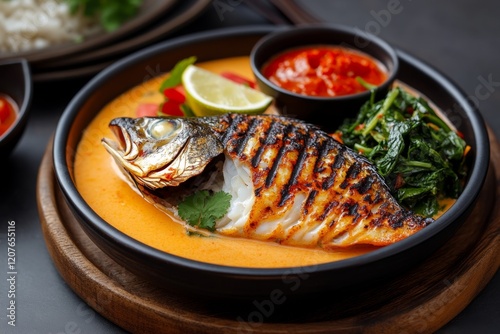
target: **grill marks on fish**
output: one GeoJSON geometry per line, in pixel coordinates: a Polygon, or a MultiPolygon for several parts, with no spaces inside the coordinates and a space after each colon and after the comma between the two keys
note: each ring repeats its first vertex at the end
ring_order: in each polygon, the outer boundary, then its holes
{"type": "MultiPolygon", "coordinates": [[[[276,178],[276,174],[286,151],[287,151],[286,141],[282,139],[283,143],[278,149],[278,152],[272,165],[267,176],[265,183],[266,187],[271,187],[272,183],[276,178]]],[[[284,135],[285,139],[288,134],[289,134],[290,128],[291,127],[287,127],[284,132],[284,135]]],[[[274,143],[278,142],[277,139],[274,143]]]]}
{"type": "Polygon", "coordinates": [[[386,185],[369,162],[344,146],[314,126],[281,117],[259,116],[252,118],[241,115],[226,115],[221,122],[227,124],[219,129],[219,134],[228,155],[233,159],[237,159],[250,168],[256,199],[247,224],[239,236],[275,241],[285,244],[303,246],[319,245],[324,248],[342,247],[357,244],[385,245],[402,239],[414,233],[425,226],[431,221],[407,212],[392,198],[386,185]],[[300,216],[295,223],[283,223],[282,219],[289,210],[293,210],[300,206],[300,216]],[[257,228],[263,224],[268,228],[257,228]],[[366,233],[366,229],[372,229],[371,233],[366,233]]]}
{"type": "MultiPolygon", "coordinates": [[[[357,184],[353,185],[353,188],[357,190],[359,194],[363,195],[367,193],[371,188],[375,181],[376,181],[374,176],[370,175],[361,179],[357,184]]],[[[370,202],[370,195],[368,194],[366,201],[370,202]]]]}
{"type": "Polygon", "coordinates": [[[354,162],[349,168],[347,171],[346,176],[346,177],[342,183],[341,182],[340,188],[345,189],[349,186],[349,183],[356,179],[356,178],[359,174],[361,167],[361,166],[358,162],[354,162]]]}
{"type": "Polygon", "coordinates": [[[282,206],[284,205],[286,201],[290,200],[292,196],[291,187],[297,185],[300,174],[303,170],[305,168],[306,162],[308,158],[308,153],[306,149],[308,147],[312,147],[315,141],[315,136],[312,132],[312,136],[307,134],[305,140],[305,145],[299,148],[298,152],[299,154],[298,159],[292,171],[291,176],[288,183],[283,187],[281,194],[281,199],[279,205],[282,206]]]}
{"type": "MultiPolygon", "coordinates": [[[[261,118],[252,120],[247,127],[243,125],[236,127],[230,126],[226,131],[223,138],[226,149],[239,160],[246,160],[251,156],[250,165],[255,171],[257,176],[264,175],[256,170],[262,161],[262,156],[264,152],[270,153],[271,151],[277,152],[271,160],[271,165],[267,165],[262,171],[266,175],[264,183],[265,188],[272,187],[276,179],[277,175],[281,170],[283,159],[289,159],[288,153],[293,152],[298,157],[293,162],[290,177],[287,182],[280,191],[281,197],[278,206],[282,207],[291,196],[290,190],[297,183],[299,175],[303,170],[306,160],[310,154],[306,149],[313,146],[315,142],[315,133],[311,133],[292,124],[285,125],[277,119],[271,119],[261,118]],[[255,137],[254,143],[258,143],[258,146],[250,147],[246,147],[250,137],[255,137]],[[246,155],[244,152],[251,153],[246,155]]],[[[237,116],[227,124],[244,124],[244,116],[237,116]]]]}

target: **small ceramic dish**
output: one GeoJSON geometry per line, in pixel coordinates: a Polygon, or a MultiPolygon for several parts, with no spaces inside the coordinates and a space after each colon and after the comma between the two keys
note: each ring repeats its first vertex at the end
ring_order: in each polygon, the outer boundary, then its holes
{"type": "Polygon", "coordinates": [[[370,97],[370,90],[361,91],[357,90],[353,93],[340,92],[332,92],[336,96],[317,96],[317,92],[303,93],[292,91],[283,85],[277,84],[277,80],[271,80],[265,70],[276,57],[301,50],[305,52],[318,51],[318,48],[332,48],[343,50],[344,55],[336,56],[332,61],[322,54],[322,59],[331,63],[325,65],[319,64],[317,58],[310,59],[310,54],[304,57],[304,53],[300,54],[296,61],[287,59],[287,72],[294,71],[291,75],[283,71],[278,75],[285,76],[288,83],[300,81],[298,85],[310,87],[313,83],[304,83],[302,78],[297,78],[297,74],[305,74],[304,66],[307,66],[308,76],[313,72],[323,78],[327,77],[329,87],[336,85],[346,85],[346,82],[337,82],[340,77],[350,80],[351,84],[359,85],[355,80],[356,73],[354,65],[348,70],[352,72],[347,75],[344,65],[339,66],[340,57],[344,57],[343,62],[352,61],[352,58],[345,58],[346,51],[352,55],[362,57],[364,62],[372,61],[386,75],[385,80],[378,84],[375,89],[377,99],[382,97],[386,93],[396,77],[399,63],[395,50],[387,43],[376,36],[365,33],[361,30],[339,25],[308,25],[296,27],[284,28],[262,38],[253,48],[250,56],[252,69],[259,87],[263,92],[275,98],[275,106],[281,114],[299,118],[314,123],[323,125],[328,118],[329,128],[336,128],[344,118],[353,116],[370,97]],[[334,73],[325,74],[325,69],[334,73]],[[345,72],[340,75],[338,71],[345,72]],[[337,66],[338,72],[333,67],[337,66]]]}
{"type": "Polygon", "coordinates": [[[8,126],[7,130],[0,135],[0,157],[5,157],[10,153],[17,143],[23,133],[28,115],[32,94],[32,85],[31,76],[28,63],[25,59],[13,60],[0,63],[0,97],[4,97],[13,107],[15,115],[13,122],[8,126]]]}
{"type": "MultiPolygon", "coordinates": [[[[235,57],[248,57],[252,48],[263,36],[276,31],[275,27],[243,27],[196,34],[168,41],[135,53],[111,66],[96,76],[73,98],[60,119],[55,133],[53,155],[55,177],[74,216],[91,240],[106,254],[129,271],[155,285],[174,292],[216,298],[253,300],[260,297],[268,297],[277,291],[286,296],[306,297],[333,291],[359,290],[383,279],[391,279],[416,266],[449,240],[462,223],[467,219],[483,186],[489,163],[489,142],[485,126],[480,114],[467,100],[466,96],[444,76],[429,66],[403,52],[397,51],[400,63],[398,80],[427,96],[438,108],[444,110],[471,147],[468,164],[468,175],[463,192],[452,207],[435,222],[412,236],[388,246],[348,259],[313,265],[266,268],[256,268],[215,264],[189,259],[153,247],[134,238],[115,227],[99,215],[84,198],[75,181],[76,154],[82,135],[91,123],[105,106],[122,94],[151,78],[150,69],[154,69],[159,73],[167,72],[181,59],[196,55],[199,63],[235,57]]],[[[138,219],[136,228],[140,229],[149,222],[138,219]]],[[[117,210],[123,210],[127,206],[120,206],[117,210]]]]}

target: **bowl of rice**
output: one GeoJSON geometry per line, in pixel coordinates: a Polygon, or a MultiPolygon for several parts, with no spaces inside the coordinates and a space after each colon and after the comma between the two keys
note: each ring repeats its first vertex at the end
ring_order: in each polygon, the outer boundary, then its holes
{"type": "Polygon", "coordinates": [[[23,57],[31,62],[38,62],[59,57],[66,57],[90,49],[109,44],[132,33],[157,19],[174,4],[174,0],[163,1],[155,0],[144,0],[137,2],[133,5],[123,3],[121,7],[125,6],[132,11],[130,17],[125,17],[124,8],[120,14],[122,19],[120,25],[111,26],[111,22],[105,23],[104,15],[98,10],[91,16],[85,14],[85,10],[81,7],[74,9],[68,1],[52,0],[13,0],[11,1],[0,1],[0,59],[6,59],[23,57]]]}

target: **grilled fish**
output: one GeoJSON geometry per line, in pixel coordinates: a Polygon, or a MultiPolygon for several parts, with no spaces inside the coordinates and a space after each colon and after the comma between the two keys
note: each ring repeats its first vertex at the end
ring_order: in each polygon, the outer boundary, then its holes
{"type": "Polygon", "coordinates": [[[432,219],[416,215],[400,206],[391,195],[387,186],[369,161],[343,145],[315,126],[297,120],[279,116],[264,115],[252,116],[236,114],[227,114],[222,116],[193,118],[118,118],[111,121],[110,127],[119,142],[103,139],[103,144],[123,171],[146,198],[175,212],[175,206],[184,195],[201,187],[225,191],[233,195],[228,213],[216,223],[215,232],[223,235],[269,241],[292,246],[319,247],[326,250],[359,245],[385,246],[408,237],[431,223],[432,219]],[[213,179],[223,179],[219,183],[213,179]]]}

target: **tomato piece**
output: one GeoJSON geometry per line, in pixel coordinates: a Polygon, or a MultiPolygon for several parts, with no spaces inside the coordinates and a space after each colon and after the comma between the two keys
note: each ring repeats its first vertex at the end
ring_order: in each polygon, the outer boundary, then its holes
{"type": "Polygon", "coordinates": [[[0,96],[0,135],[2,135],[9,130],[9,129],[15,121],[17,117],[14,105],[6,97],[0,96]]]}
{"type": "Polygon", "coordinates": [[[338,141],[338,142],[343,144],[342,133],[337,131],[338,132],[335,132],[329,135],[335,140],[338,141]]]}
{"type": "Polygon", "coordinates": [[[180,104],[173,101],[167,101],[162,104],[161,111],[164,114],[170,116],[185,116],[180,107],[180,104]]]}
{"type": "Polygon", "coordinates": [[[0,136],[4,134],[8,130],[10,126],[6,124],[1,124],[0,122],[0,136]]]}
{"type": "Polygon", "coordinates": [[[237,83],[246,85],[250,87],[251,88],[256,88],[256,86],[255,82],[252,81],[239,75],[232,72],[224,72],[220,73],[220,75],[225,78],[237,83]]]}
{"type": "Polygon", "coordinates": [[[159,109],[159,105],[158,104],[148,103],[142,103],[141,105],[140,103],[136,110],[136,117],[153,117],[158,116],[159,109]]]}
{"type": "Polygon", "coordinates": [[[165,89],[163,93],[166,98],[170,101],[175,102],[178,104],[181,104],[185,102],[186,98],[185,99],[185,94],[183,90],[183,88],[181,92],[177,87],[174,88],[169,88],[165,89]]]}
{"type": "Polygon", "coordinates": [[[1,123],[5,122],[10,115],[11,111],[8,103],[4,98],[0,97],[0,123],[1,123]]]}
{"type": "Polygon", "coordinates": [[[399,172],[396,176],[395,184],[394,185],[394,189],[396,189],[396,190],[404,186],[405,182],[402,174],[400,173],[399,172]]]}
{"type": "Polygon", "coordinates": [[[317,52],[304,53],[304,55],[307,59],[307,62],[310,67],[310,68],[314,69],[320,66],[320,65],[324,59],[323,55],[319,53],[316,49],[315,51],[317,52]]]}
{"type": "Polygon", "coordinates": [[[183,86],[181,85],[178,86],[174,88],[174,89],[178,91],[178,92],[184,96],[186,96],[185,90],[183,86]]]}
{"type": "Polygon", "coordinates": [[[355,128],[355,131],[360,131],[364,129],[365,128],[365,124],[364,123],[360,123],[362,124],[358,124],[355,128]]]}

